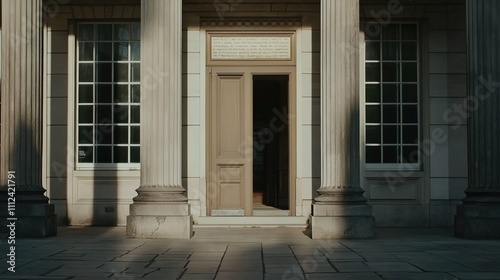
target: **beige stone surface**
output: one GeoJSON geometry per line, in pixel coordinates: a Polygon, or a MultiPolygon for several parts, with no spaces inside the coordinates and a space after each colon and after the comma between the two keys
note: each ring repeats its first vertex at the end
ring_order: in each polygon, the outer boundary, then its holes
{"type": "MultiPolygon", "coordinates": [[[[18,261],[15,273],[7,271],[7,262],[0,263],[0,279],[182,279],[236,279],[240,280],[249,279],[361,279],[365,280],[384,279],[429,279],[433,280],[454,279],[500,279],[498,257],[500,250],[500,240],[474,241],[455,238],[451,229],[377,229],[377,239],[357,240],[313,240],[301,229],[284,228],[276,229],[255,228],[251,229],[196,229],[193,238],[189,240],[171,239],[125,239],[125,227],[61,227],[57,237],[45,239],[18,239],[16,254],[18,261]]],[[[6,252],[8,244],[0,243],[0,254],[6,252]]]]}

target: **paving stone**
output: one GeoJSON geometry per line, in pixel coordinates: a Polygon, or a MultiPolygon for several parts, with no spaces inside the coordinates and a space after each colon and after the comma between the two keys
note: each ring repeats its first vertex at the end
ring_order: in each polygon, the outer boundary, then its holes
{"type": "Polygon", "coordinates": [[[379,272],[395,271],[402,272],[406,271],[413,272],[420,272],[421,270],[417,268],[416,267],[404,262],[366,262],[366,264],[370,267],[374,269],[374,271],[379,272]]]}
{"type": "Polygon", "coordinates": [[[270,248],[268,247],[264,247],[263,251],[263,255],[266,256],[275,256],[273,255],[282,256],[293,256],[293,252],[290,247],[286,246],[287,247],[274,247],[270,248]]]}
{"type": "Polygon", "coordinates": [[[5,271],[1,274],[0,275],[0,279],[3,279],[5,275],[23,275],[40,276],[47,275],[45,274],[49,273],[55,269],[34,269],[36,270],[30,269],[31,270],[19,268],[16,267],[14,273],[10,271],[5,271]]]}
{"type": "Polygon", "coordinates": [[[399,252],[395,253],[392,253],[393,255],[401,260],[406,261],[433,261],[437,262],[441,261],[445,261],[447,260],[439,256],[425,252],[399,252]]]}
{"type": "Polygon", "coordinates": [[[193,261],[202,260],[218,260],[220,261],[224,255],[224,252],[206,252],[202,251],[204,252],[194,252],[189,258],[189,260],[193,261]]]}
{"type": "Polygon", "coordinates": [[[70,260],[66,261],[62,261],[59,263],[63,264],[63,268],[81,268],[94,269],[101,266],[105,262],[101,261],[85,261],[73,260],[70,260]]]}
{"type": "Polygon", "coordinates": [[[309,279],[313,280],[318,279],[326,279],[345,280],[378,280],[382,279],[381,277],[374,273],[339,273],[335,274],[329,273],[319,273],[317,274],[306,274],[306,279],[310,280],[309,279]]]}
{"type": "Polygon", "coordinates": [[[180,277],[185,271],[185,269],[159,269],[144,276],[143,279],[164,279],[162,280],[169,279],[176,279],[180,277]]]}
{"type": "Polygon", "coordinates": [[[287,264],[265,264],[265,266],[264,267],[266,272],[269,271],[278,270],[276,271],[289,270],[295,270],[302,271],[302,269],[298,263],[293,264],[289,264],[289,263],[287,264]]]}
{"type": "Polygon", "coordinates": [[[325,256],[321,254],[316,254],[318,255],[304,255],[296,256],[297,259],[299,263],[306,262],[316,261],[323,262],[327,262],[328,260],[325,256]]]}
{"type": "Polygon", "coordinates": [[[220,266],[221,262],[220,260],[216,261],[210,260],[201,260],[195,261],[191,260],[187,263],[186,267],[189,268],[210,268],[214,267],[216,268],[220,266]]]}
{"type": "Polygon", "coordinates": [[[185,261],[190,258],[190,255],[186,254],[161,254],[163,255],[159,255],[154,258],[154,261],[185,261]]]}
{"type": "Polygon", "coordinates": [[[432,262],[422,261],[411,261],[409,263],[419,268],[424,271],[435,272],[454,272],[467,271],[471,271],[471,269],[453,262],[449,261],[432,262]]]}
{"type": "Polygon", "coordinates": [[[300,273],[301,274],[294,274],[286,272],[284,273],[274,273],[272,272],[268,274],[267,273],[264,275],[264,279],[269,280],[279,280],[283,279],[292,280],[304,280],[306,279],[304,274],[300,273]]]}
{"type": "Polygon", "coordinates": [[[459,272],[455,273],[450,273],[454,276],[460,278],[458,279],[467,280],[471,279],[478,280],[496,280],[500,279],[500,273],[492,272],[459,272]]]}
{"type": "Polygon", "coordinates": [[[263,269],[262,262],[260,261],[222,261],[219,271],[262,271],[263,269]]]}
{"type": "Polygon", "coordinates": [[[332,261],[363,261],[364,259],[359,255],[353,252],[336,252],[332,253],[325,253],[325,256],[332,261]]]}
{"type": "Polygon", "coordinates": [[[268,257],[270,256],[266,257],[265,255],[264,260],[265,265],[272,264],[280,264],[285,263],[290,264],[297,263],[297,259],[293,256],[286,256],[274,257],[276,256],[268,257]]]}
{"type": "Polygon", "coordinates": [[[52,269],[61,267],[64,264],[60,261],[40,260],[27,264],[23,265],[16,264],[19,268],[28,269],[52,269]]]}
{"type": "Polygon", "coordinates": [[[214,274],[218,271],[218,267],[195,267],[191,268],[187,268],[186,270],[186,273],[193,274],[214,274]]]}
{"type": "Polygon", "coordinates": [[[400,259],[389,253],[383,253],[370,252],[366,253],[359,253],[359,255],[367,261],[399,261],[400,259]]]}
{"type": "Polygon", "coordinates": [[[293,251],[296,256],[308,256],[319,255],[323,255],[321,251],[320,252],[320,247],[316,246],[315,247],[303,246],[291,246],[291,247],[293,251]]]}
{"type": "Polygon", "coordinates": [[[213,280],[215,276],[215,273],[211,274],[192,274],[186,273],[179,279],[184,280],[213,280]]]}
{"type": "Polygon", "coordinates": [[[371,272],[376,271],[371,267],[367,266],[364,262],[332,262],[333,266],[340,272],[371,272]]]}
{"type": "Polygon", "coordinates": [[[244,251],[229,251],[224,255],[224,259],[235,260],[257,260],[262,259],[262,255],[260,251],[252,251],[248,252],[244,251]]]}
{"type": "Polygon", "coordinates": [[[126,269],[140,268],[144,268],[150,264],[149,262],[107,262],[96,268],[100,271],[113,272],[121,272],[125,270],[126,269]]]}
{"type": "Polygon", "coordinates": [[[292,274],[296,273],[303,274],[303,271],[300,269],[295,269],[291,266],[286,266],[288,267],[280,267],[266,268],[265,270],[265,274],[274,274],[272,275],[281,274],[292,274]]]}
{"type": "Polygon", "coordinates": [[[201,244],[195,248],[195,251],[200,252],[223,252],[227,250],[228,243],[203,243],[201,244]]]}
{"type": "MultiPolygon", "coordinates": [[[[66,279],[68,278],[65,276],[35,276],[28,274],[20,274],[16,273],[15,275],[0,275],[2,278],[0,279],[16,279],[21,280],[19,279],[26,280],[45,279],[49,280],[66,279]]],[[[110,279],[108,278],[103,278],[106,279],[110,279]]]]}
{"type": "Polygon", "coordinates": [[[100,271],[95,270],[91,270],[83,268],[78,269],[74,268],[62,268],[55,270],[43,276],[85,276],[89,278],[98,277],[108,277],[113,273],[100,271]]]}
{"type": "MultiPolygon", "coordinates": [[[[455,262],[459,262],[478,261],[488,261],[488,258],[484,258],[479,256],[469,254],[457,253],[434,253],[438,256],[444,259],[450,260],[455,262]]],[[[496,254],[496,258],[497,260],[500,253],[500,252],[496,254]]]]}
{"type": "Polygon", "coordinates": [[[183,260],[188,259],[193,253],[191,250],[188,254],[188,252],[178,251],[172,251],[170,250],[163,253],[163,254],[158,256],[157,258],[165,258],[183,260]]]}
{"type": "Polygon", "coordinates": [[[251,243],[250,242],[248,243],[230,243],[227,248],[227,251],[235,251],[254,252],[261,252],[262,248],[262,244],[260,243],[255,242],[251,243]]]}
{"type": "Polygon", "coordinates": [[[255,280],[264,279],[263,273],[259,272],[219,272],[216,277],[215,279],[218,280],[236,280],[234,279],[241,280],[255,280]]]}
{"type": "Polygon", "coordinates": [[[113,273],[111,277],[114,278],[142,278],[147,273],[136,273],[130,272],[124,271],[126,272],[113,273]]]}
{"type": "Polygon", "coordinates": [[[17,272],[15,278],[5,270],[6,257],[0,254],[0,279],[93,279],[180,279],[229,279],[233,280],[258,279],[361,279],[438,279],[443,280],[474,279],[500,279],[500,241],[494,240],[488,241],[464,240],[453,237],[452,232],[445,234],[427,229],[379,229],[378,239],[362,240],[313,240],[303,234],[301,229],[290,228],[268,229],[197,229],[194,237],[190,240],[144,240],[126,239],[124,234],[125,228],[116,227],[106,228],[72,228],[62,227],[57,236],[49,239],[23,239],[16,252],[17,260],[17,272]],[[421,234],[422,231],[437,234],[421,234]]]}
{"type": "Polygon", "coordinates": [[[337,271],[330,265],[319,265],[315,267],[302,267],[304,273],[336,273],[337,271]]]}
{"type": "Polygon", "coordinates": [[[306,273],[317,273],[336,272],[336,271],[329,262],[325,261],[311,260],[307,260],[300,262],[301,269],[306,273]]]}
{"type": "Polygon", "coordinates": [[[186,265],[188,261],[153,261],[148,267],[167,268],[184,268],[186,265]]]}
{"type": "Polygon", "coordinates": [[[383,279],[392,280],[424,280],[422,279],[429,280],[459,280],[449,274],[445,273],[424,272],[402,273],[389,273],[384,272],[379,274],[383,279]]]}
{"type": "Polygon", "coordinates": [[[477,257],[484,258],[482,259],[489,260],[498,261],[499,257],[498,257],[500,254],[500,250],[496,252],[493,252],[485,253],[477,255],[477,257]]]}
{"type": "Polygon", "coordinates": [[[465,261],[459,263],[463,265],[473,269],[477,271],[490,272],[500,272],[500,262],[496,261],[468,261],[470,262],[465,261]]]}
{"type": "Polygon", "coordinates": [[[139,254],[137,255],[152,254],[159,255],[163,254],[169,250],[171,248],[169,247],[158,247],[160,248],[152,247],[140,247],[129,252],[128,254],[132,255],[139,254]]]}
{"type": "Polygon", "coordinates": [[[156,258],[158,256],[155,254],[127,254],[118,257],[112,260],[114,261],[121,262],[119,261],[126,262],[138,262],[136,261],[143,262],[149,262],[156,258]]]}

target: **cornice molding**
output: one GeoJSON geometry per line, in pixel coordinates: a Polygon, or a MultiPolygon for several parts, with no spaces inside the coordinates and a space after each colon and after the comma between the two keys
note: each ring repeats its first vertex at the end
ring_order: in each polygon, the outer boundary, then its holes
{"type": "Polygon", "coordinates": [[[273,17],[253,18],[232,18],[227,17],[223,18],[200,18],[200,25],[203,27],[243,27],[241,28],[249,27],[247,28],[256,27],[297,27],[302,26],[302,21],[300,17],[286,17],[280,18],[273,17]]]}

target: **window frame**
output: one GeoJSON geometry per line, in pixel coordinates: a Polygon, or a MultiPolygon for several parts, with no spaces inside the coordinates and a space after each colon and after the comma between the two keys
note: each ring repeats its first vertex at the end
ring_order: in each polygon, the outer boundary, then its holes
{"type": "Polygon", "coordinates": [[[392,42],[399,42],[399,58],[395,60],[383,60],[383,45],[382,32],[378,40],[380,44],[378,60],[370,60],[366,59],[366,52],[367,40],[364,32],[362,32],[361,41],[362,46],[361,51],[361,83],[360,98],[362,111],[360,128],[361,130],[362,152],[362,161],[365,171],[389,171],[396,170],[419,171],[423,170],[425,163],[424,153],[422,151],[422,141],[424,134],[423,130],[425,119],[422,113],[425,105],[423,101],[424,91],[423,82],[424,76],[422,72],[424,65],[423,49],[424,37],[422,33],[424,26],[419,20],[402,20],[392,21],[387,24],[381,24],[373,20],[366,19],[360,21],[363,28],[368,24],[375,23],[384,27],[390,24],[397,24],[400,26],[399,31],[399,39],[392,42]],[[381,96],[379,102],[366,102],[366,85],[370,84],[383,85],[383,62],[398,62],[398,81],[389,83],[398,85],[398,96],[401,96],[401,89],[403,84],[416,84],[417,88],[417,102],[408,104],[417,106],[417,122],[412,124],[417,126],[417,144],[403,144],[403,134],[402,128],[405,124],[402,120],[403,104],[402,99],[397,102],[384,102],[382,99],[382,89],[380,89],[381,96]],[[398,122],[389,124],[398,125],[398,144],[383,144],[383,130],[381,134],[380,144],[367,144],[367,136],[366,129],[368,125],[380,125],[382,130],[384,124],[383,115],[383,110],[380,110],[380,122],[376,123],[369,123],[366,119],[366,104],[383,106],[385,104],[394,105],[398,105],[398,122]],[[398,161],[403,156],[402,147],[407,146],[417,146],[418,158],[418,163],[383,163],[383,150],[380,151],[381,155],[381,163],[367,163],[366,155],[368,146],[394,146],[398,147],[398,161]],[[414,23],[417,27],[416,40],[409,41],[416,41],[417,47],[416,52],[417,56],[416,60],[403,60],[401,56],[402,54],[402,43],[406,41],[402,39],[402,30],[401,25],[414,23]],[[416,82],[402,82],[402,76],[401,65],[405,62],[413,62],[417,64],[416,75],[416,82]],[[379,64],[380,77],[380,81],[376,82],[366,82],[366,65],[371,62],[379,64]]]}
{"type": "MultiPolygon", "coordinates": [[[[125,104],[128,106],[128,122],[116,125],[113,119],[108,125],[114,129],[115,126],[124,126],[128,127],[127,144],[115,144],[113,139],[114,133],[111,134],[112,144],[105,144],[111,148],[111,161],[114,161],[114,146],[128,147],[127,157],[128,163],[100,163],[96,162],[95,146],[96,147],[94,131],[99,124],[96,121],[96,106],[101,103],[96,102],[96,90],[95,88],[98,83],[95,79],[96,73],[96,65],[98,62],[96,59],[96,43],[101,41],[96,39],[95,34],[97,25],[102,24],[111,24],[112,28],[111,32],[114,33],[114,26],[118,24],[139,24],[140,29],[140,20],[111,20],[107,21],[93,20],[82,20],[74,22],[74,56],[72,56],[74,65],[74,80],[73,78],[74,94],[73,102],[74,110],[73,126],[74,148],[74,158],[75,170],[140,170],[140,162],[130,162],[131,158],[131,151],[130,147],[140,147],[140,140],[138,144],[131,144],[131,127],[138,127],[140,132],[141,121],[134,123],[131,120],[131,107],[138,104],[140,113],[140,103],[131,102],[131,87],[134,85],[141,87],[141,80],[137,81],[132,81],[132,63],[138,63],[141,68],[140,52],[139,55],[139,60],[133,60],[131,50],[131,42],[137,41],[130,38],[125,41],[115,40],[114,35],[111,40],[103,41],[111,43],[111,60],[104,62],[111,64],[111,75],[113,78],[115,60],[114,55],[116,42],[124,42],[128,43],[128,59],[121,62],[127,65],[129,78],[127,82],[116,82],[112,81],[101,84],[109,84],[113,93],[115,85],[127,85],[128,89],[128,102],[117,102],[112,98],[111,103],[103,103],[113,107],[125,104]],[[86,40],[82,42],[93,42],[93,56],[91,60],[85,62],[92,62],[93,78],[93,82],[80,82],[80,56],[79,26],[91,23],[94,27],[94,37],[92,41],[86,40]],[[91,105],[93,106],[92,116],[93,120],[92,124],[85,125],[93,128],[93,144],[79,144],[79,129],[81,125],[79,122],[79,113],[78,108],[80,104],[91,105]],[[93,85],[93,103],[79,103],[80,85],[93,85]],[[78,155],[80,146],[84,146],[93,147],[92,155],[93,159],[92,163],[79,162],[78,155]]],[[[114,108],[110,116],[114,119],[114,108]]],[[[141,42],[139,37],[139,47],[141,42]]]]}

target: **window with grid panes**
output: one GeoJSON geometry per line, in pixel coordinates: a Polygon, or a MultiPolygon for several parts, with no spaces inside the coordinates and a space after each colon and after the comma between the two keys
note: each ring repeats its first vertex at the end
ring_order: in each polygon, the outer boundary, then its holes
{"type": "Polygon", "coordinates": [[[365,147],[365,160],[367,169],[387,169],[398,168],[403,165],[417,170],[420,166],[421,158],[419,151],[420,140],[419,67],[419,32],[417,23],[393,23],[386,25],[378,25],[370,23],[365,26],[365,147]]]}
{"type": "Polygon", "coordinates": [[[76,116],[77,162],[80,167],[132,166],[139,167],[140,136],[140,23],[79,23],[77,29],[77,61],[76,116]]]}

